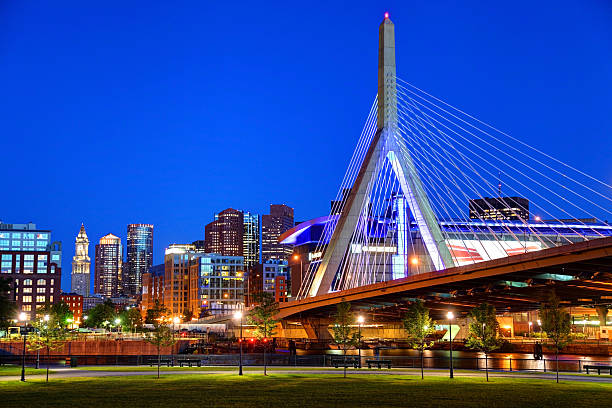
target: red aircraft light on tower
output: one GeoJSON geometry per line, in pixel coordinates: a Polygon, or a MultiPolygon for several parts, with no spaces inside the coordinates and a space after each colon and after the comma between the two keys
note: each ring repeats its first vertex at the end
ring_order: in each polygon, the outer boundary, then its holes
{"type": "Polygon", "coordinates": [[[389,17],[389,12],[385,12],[384,17],[386,19],[390,18],[389,17]]]}

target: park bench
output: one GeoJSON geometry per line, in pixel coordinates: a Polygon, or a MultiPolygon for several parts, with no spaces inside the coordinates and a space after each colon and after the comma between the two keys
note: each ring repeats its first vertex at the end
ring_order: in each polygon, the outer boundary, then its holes
{"type": "Polygon", "coordinates": [[[612,375],[612,365],[586,365],[583,367],[587,370],[587,374],[589,374],[589,370],[597,370],[599,376],[601,374],[601,370],[608,371],[609,371],[610,375],[612,375]]]}
{"type": "Polygon", "coordinates": [[[148,362],[151,367],[158,364],[158,360],[161,366],[162,365],[167,365],[168,367],[173,366],[173,362],[172,359],[166,358],[162,358],[159,360],[156,358],[152,359],[149,359],[148,362]]]}
{"type": "Polygon", "coordinates": [[[382,367],[383,366],[387,366],[388,369],[391,369],[391,361],[389,360],[366,360],[366,364],[367,364],[369,369],[370,367],[371,369],[372,365],[377,366],[380,370],[382,367]]]}
{"type": "Polygon", "coordinates": [[[201,367],[202,365],[202,360],[200,359],[186,358],[180,358],[182,359],[177,359],[177,361],[180,367],[183,367],[184,364],[189,366],[190,367],[194,366],[192,365],[197,365],[197,367],[201,367]]]}
{"type": "Polygon", "coordinates": [[[331,360],[331,365],[335,367],[335,368],[342,367],[351,367],[358,368],[359,366],[359,360],[356,358],[333,357],[331,360]]]}

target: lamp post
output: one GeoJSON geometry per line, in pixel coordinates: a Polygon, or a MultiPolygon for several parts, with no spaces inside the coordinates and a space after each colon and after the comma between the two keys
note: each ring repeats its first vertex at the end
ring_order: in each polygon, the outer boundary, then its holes
{"type": "MultiPolygon", "coordinates": [[[[301,259],[300,255],[296,254],[293,257],[294,261],[299,261],[300,265],[300,273],[299,284],[298,288],[301,286],[303,277],[303,263],[301,259]]],[[[292,289],[293,287],[293,281],[292,283],[292,289]]]]}
{"type": "Polygon", "coordinates": [[[450,350],[450,362],[449,366],[450,372],[449,371],[450,377],[450,378],[454,378],[453,366],[452,345],[452,319],[454,318],[454,314],[450,311],[447,313],[447,317],[449,321],[449,330],[450,350]]]}
{"type": "Polygon", "coordinates": [[[25,383],[25,367],[26,351],[26,347],[27,331],[25,330],[26,326],[26,323],[27,315],[23,312],[19,314],[19,320],[23,322],[24,326],[23,340],[22,361],[21,381],[25,383]]]}
{"type": "Polygon", "coordinates": [[[234,317],[240,321],[240,332],[239,343],[240,347],[239,366],[239,375],[241,376],[243,375],[242,362],[242,358],[243,350],[242,346],[243,328],[243,314],[241,311],[237,311],[234,315],[234,317]]]}
{"type": "Polygon", "coordinates": [[[361,327],[364,321],[364,317],[362,316],[358,316],[358,318],[357,318],[359,330],[358,335],[358,350],[359,364],[359,368],[363,367],[362,366],[361,359],[361,327]]]}

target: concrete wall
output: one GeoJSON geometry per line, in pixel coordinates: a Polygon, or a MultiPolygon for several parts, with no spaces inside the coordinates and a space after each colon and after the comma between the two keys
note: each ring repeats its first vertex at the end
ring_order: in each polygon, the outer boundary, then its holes
{"type": "MultiPolygon", "coordinates": [[[[155,346],[143,340],[90,340],[88,341],[78,340],[68,341],[61,347],[55,350],[50,350],[50,355],[150,355],[158,354],[155,346]]],[[[19,341],[11,342],[0,342],[0,354],[10,354],[14,355],[21,354],[23,350],[23,342],[19,341]]],[[[176,354],[187,346],[192,341],[186,340],[178,340],[177,343],[170,347],[165,347],[161,349],[162,354],[176,354]]],[[[37,351],[27,351],[27,354],[35,355],[37,351]]],[[[40,351],[46,355],[46,349],[40,351]]]]}

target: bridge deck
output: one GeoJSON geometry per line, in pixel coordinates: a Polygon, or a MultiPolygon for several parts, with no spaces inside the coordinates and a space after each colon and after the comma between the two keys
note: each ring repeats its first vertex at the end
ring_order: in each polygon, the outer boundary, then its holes
{"type": "Polygon", "coordinates": [[[421,297],[432,310],[433,316],[439,318],[451,308],[460,314],[465,314],[472,307],[485,301],[494,304],[499,311],[515,312],[536,309],[547,295],[550,288],[554,288],[568,306],[589,305],[597,303],[612,303],[612,236],[484,262],[417,275],[401,279],[373,284],[349,290],[330,293],[284,304],[280,308],[279,317],[328,317],[335,309],[336,304],[342,301],[350,301],[355,308],[376,312],[377,316],[395,317],[410,300],[421,297]]]}

